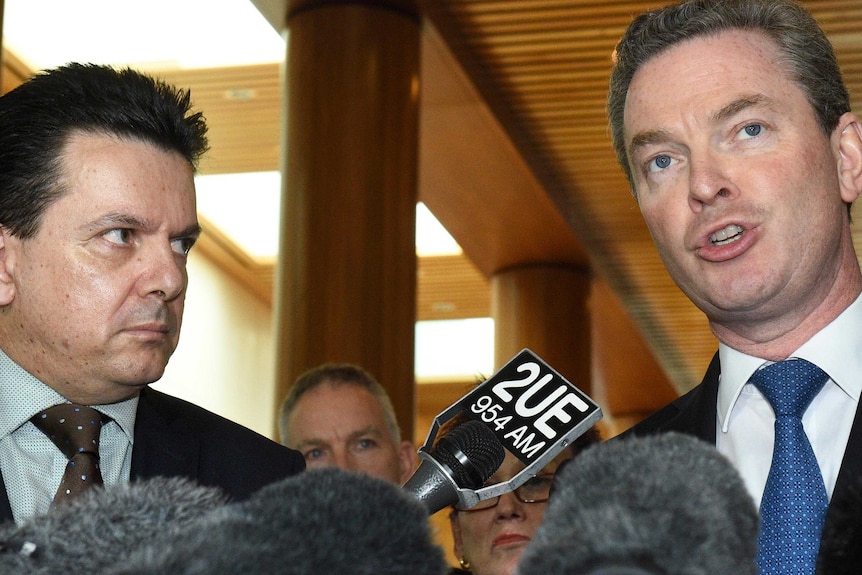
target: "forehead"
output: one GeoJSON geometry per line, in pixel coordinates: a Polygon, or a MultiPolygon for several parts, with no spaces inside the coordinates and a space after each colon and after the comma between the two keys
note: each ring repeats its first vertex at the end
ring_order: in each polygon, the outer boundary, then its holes
{"type": "Polygon", "coordinates": [[[326,382],[304,393],[296,403],[289,419],[292,434],[301,435],[335,429],[339,433],[348,433],[361,429],[372,427],[382,430],[386,427],[385,413],[374,395],[364,388],[354,384],[334,382],[326,382]]]}
{"type": "Polygon", "coordinates": [[[150,210],[160,214],[174,214],[175,209],[195,210],[195,195],[194,174],[191,165],[177,152],[166,150],[148,142],[131,138],[123,138],[100,133],[77,132],[70,135],[64,145],[60,160],[60,178],[65,190],[64,196],[75,195],[78,202],[89,202],[85,205],[89,211],[98,211],[102,204],[108,204],[113,210],[116,204],[128,204],[138,209],[150,210]]]}
{"type": "Polygon", "coordinates": [[[716,34],[689,39],[655,56],[643,64],[633,77],[627,94],[624,121],[628,140],[632,132],[653,121],[657,113],[681,116],[685,114],[710,113],[741,97],[764,92],[771,98],[780,101],[795,95],[804,97],[801,88],[793,81],[776,43],[760,31],[729,30],[716,34]]]}

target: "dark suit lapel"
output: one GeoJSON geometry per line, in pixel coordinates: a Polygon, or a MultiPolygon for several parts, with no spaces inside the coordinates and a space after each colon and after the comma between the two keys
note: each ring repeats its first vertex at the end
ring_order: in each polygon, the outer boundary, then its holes
{"type": "MultiPolygon", "coordinates": [[[[860,481],[862,481],[862,446],[862,411],[862,402],[860,402],[854,420],[847,443],[839,472],[833,492],[833,499],[838,495],[838,497],[849,489],[858,488],[860,481]]],[[[829,520],[829,513],[827,512],[827,523],[829,520]]]]}
{"type": "Polygon", "coordinates": [[[7,493],[5,486],[5,482],[0,471],[0,521],[12,520],[14,519],[7,493]]]}
{"type": "Polygon", "coordinates": [[[620,435],[622,438],[634,435],[643,435],[673,431],[689,434],[714,444],[716,440],[716,410],[720,371],[719,357],[716,353],[701,383],[685,394],[620,435]]]}
{"type": "Polygon", "coordinates": [[[199,441],[190,435],[172,431],[168,414],[160,407],[159,396],[148,389],[141,391],[137,412],[135,426],[135,435],[130,474],[132,479],[147,478],[157,476],[180,476],[197,480],[199,455],[199,441]]]}
{"type": "Polygon", "coordinates": [[[680,412],[675,424],[681,431],[685,431],[713,444],[716,444],[717,410],[717,400],[721,370],[718,352],[713,358],[700,385],[684,397],[687,401],[681,408],[680,412]]]}

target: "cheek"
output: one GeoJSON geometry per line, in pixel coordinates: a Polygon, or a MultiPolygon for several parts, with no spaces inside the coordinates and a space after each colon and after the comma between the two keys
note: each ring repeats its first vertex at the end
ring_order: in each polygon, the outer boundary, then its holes
{"type": "Polygon", "coordinates": [[[184,308],[184,292],[180,297],[169,303],[169,306],[172,310],[176,318],[177,332],[179,332],[182,323],[184,308]]]}
{"type": "Polygon", "coordinates": [[[681,218],[674,215],[667,205],[656,202],[652,202],[647,205],[642,205],[641,210],[642,216],[650,234],[653,240],[660,249],[665,245],[675,236],[676,232],[674,225],[682,220],[681,218]]]}
{"type": "Polygon", "coordinates": [[[536,503],[537,507],[530,512],[526,520],[528,524],[532,527],[531,535],[534,535],[536,530],[541,523],[547,505],[537,504],[536,503]]]}
{"type": "Polygon", "coordinates": [[[483,518],[479,515],[484,512],[480,511],[461,518],[461,535],[463,544],[466,550],[475,552],[483,548],[483,539],[487,537],[490,531],[482,520],[483,518]]]}

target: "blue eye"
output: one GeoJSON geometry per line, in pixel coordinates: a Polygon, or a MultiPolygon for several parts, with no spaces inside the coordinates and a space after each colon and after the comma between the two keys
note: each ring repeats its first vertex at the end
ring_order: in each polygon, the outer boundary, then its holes
{"type": "Polygon", "coordinates": [[[358,449],[362,450],[366,450],[374,448],[378,445],[373,439],[368,438],[364,438],[359,440],[356,445],[358,449]]]}
{"type": "Polygon", "coordinates": [[[666,155],[656,156],[648,165],[649,171],[655,172],[663,170],[669,167],[674,163],[671,157],[666,155]]]}
{"type": "Polygon", "coordinates": [[[311,460],[318,459],[322,458],[324,455],[324,451],[319,448],[314,448],[307,451],[304,455],[307,460],[311,460]]]}
{"type": "Polygon", "coordinates": [[[742,131],[744,133],[741,135],[748,137],[754,137],[758,136],[761,132],[763,128],[760,124],[752,124],[744,127],[742,131]]]}

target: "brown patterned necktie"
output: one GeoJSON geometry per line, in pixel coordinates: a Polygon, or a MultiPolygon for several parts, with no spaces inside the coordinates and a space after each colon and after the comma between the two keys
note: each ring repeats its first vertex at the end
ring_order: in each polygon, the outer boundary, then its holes
{"type": "Polygon", "coordinates": [[[99,467],[99,436],[102,425],[108,418],[93,408],[74,404],[59,404],[38,413],[30,420],[52,440],[52,442],[70,459],[53,502],[54,503],[71,499],[93,485],[101,485],[103,481],[99,467]]]}

